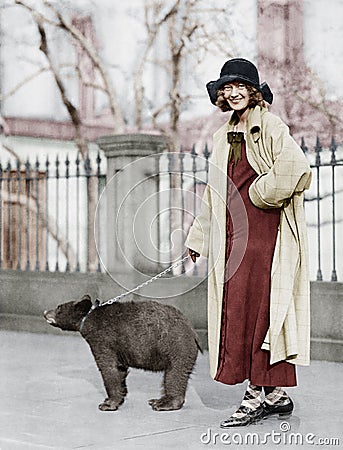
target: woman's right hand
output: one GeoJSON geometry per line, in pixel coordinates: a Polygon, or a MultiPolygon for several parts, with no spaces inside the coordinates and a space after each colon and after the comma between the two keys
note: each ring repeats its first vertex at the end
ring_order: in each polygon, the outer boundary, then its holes
{"type": "Polygon", "coordinates": [[[190,255],[193,262],[194,263],[196,262],[196,258],[200,256],[200,254],[191,249],[189,249],[189,255],[190,255]]]}

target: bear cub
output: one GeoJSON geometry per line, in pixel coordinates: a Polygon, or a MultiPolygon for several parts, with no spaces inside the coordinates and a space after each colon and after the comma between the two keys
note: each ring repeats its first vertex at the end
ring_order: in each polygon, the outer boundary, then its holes
{"type": "Polygon", "coordinates": [[[44,317],[49,324],[63,330],[74,331],[79,331],[90,347],[103,380],[108,397],[98,407],[103,411],[115,411],[123,402],[127,393],[126,382],[129,367],[153,371],[164,371],[163,388],[162,398],[152,399],[148,402],[155,411],[176,410],[183,407],[188,380],[196,360],[200,347],[198,337],[188,319],[176,308],[153,301],[135,302],[119,302],[103,306],[93,305],[89,295],[84,295],[80,300],[72,301],[59,305],[56,309],[44,312],[44,317]]]}

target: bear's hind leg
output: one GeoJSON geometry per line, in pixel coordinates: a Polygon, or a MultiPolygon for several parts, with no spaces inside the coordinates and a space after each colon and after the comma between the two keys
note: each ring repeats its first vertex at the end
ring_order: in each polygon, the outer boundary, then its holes
{"type": "Polygon", "coordinates": [[[184,403],[187,385],[191,370],[186,370],[182,365],[180,366],[175,365],[165,371],[163,384],[164,390],[163,396],[159,399],[153,399],[149,401],[149,403],[154,411],[165,411],[176,410],[181,409],[184,403]]]}

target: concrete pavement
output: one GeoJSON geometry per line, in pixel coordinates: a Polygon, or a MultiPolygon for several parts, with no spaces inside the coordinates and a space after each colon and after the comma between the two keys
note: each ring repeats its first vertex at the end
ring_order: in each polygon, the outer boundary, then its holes
{"type": "Polygon", "coordinates": [[[320,361],[313,361],[310,367],[300,367],[298,371],[299,388],[287,388],[295,403],[295,410],[292,417],[283,421],[276,418],[270,418],[250,427],[231,429],[229,435],[219,428],[219,422],[229,416],[239,404],[246,385],[228,386],[215,382],[209,377],[208,354],[199,355],[195,369],[189,384],[185,405],[181,410],[172,412],[154,412],[146,402],[160,393],[161,374],[131,370],[128,377],[128,395],[125,402],[117,412],[100,412],[96,406],[106,397],[101,379],[87,344],[79,335],[61,335],[21,333],[0,330],[1,353],[0,366],[1,381],[0,386],[0,450],[81,449],[148,449],[265,448],[312,448],[317,445],[326,448],[337,448],[343,445],[342,415],[343,411],[342,393],[343,364],[320,361]]]}

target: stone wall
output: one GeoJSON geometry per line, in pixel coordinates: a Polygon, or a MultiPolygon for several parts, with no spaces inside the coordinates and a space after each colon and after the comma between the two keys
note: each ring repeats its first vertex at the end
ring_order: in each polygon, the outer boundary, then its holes
{"type": "MultiPolygon", "coordinates": [[[[118,276],[121,286],[114,282],[112,278],[104,273],[88,273],[27,272],[7,270],[0,270],[1,289],[0,294],[0,329],[45,333],[61,334],[60,330],[54,328],[47,324],[43,317],[43,311],[54,308],[59,304],[73,299],[77,299],[86,293],[90,294],[93,300],[98,297],[103,302],[120,294],[125,291],[122,286],[136,287],[135,281],[130,274],[118,276]]],[[[193,323],[200,337],[203,347],[207,347],[207,338],[206,325],[207,321],[206,300],[207,289],[206,281],[198,277],[177,277],[178,291],[184,293],[180,295],[173,295],[174,290],[171,285],[176,278],[165,279],[156,281],[137,294],[131,294],[120,301],[130,301],[157,300],[163,303],[173,305],[182,311],[193,323]]]]}
{"type": "MultiPolygon", "coordinates": [[[[123,288],[114,282],[107,274],[101,273],[84,274],[80,273],[60,273],[26,272],[7,270],[0,270],[1,283],[0,298],[0,329],[61,334],[61,331],[48,325],[43,318],[43,311],[71,299],[76,299],[88,292],[94,300],[97,296],[102,302],[123,292],[123,288]]],[[[312,326],[312,338],[311,355],[313,359],[343,362],[343,330],[341,324],[341,318],[343,314],[343,283],[323,282],[311,282],[312,326]]],[[[207,290],[206,281],[198,277],[188,277],[182,276],[177,278],[161,279],[151,284],[142,291],[138,294],[128,296],[125,300],[133,300],[140,301],[154,298],[161,302],[173,305],[178,308],[191,320],[199,334],[203,347],[207,349],[207,309],[206,304],[207,290]],[[178,295],[173,295],[173,283],[177,283],[180,291],[185,293],[178,295]]],[[[134,287],[134,280],[127,274],[126,285],[134,287]]]]}

